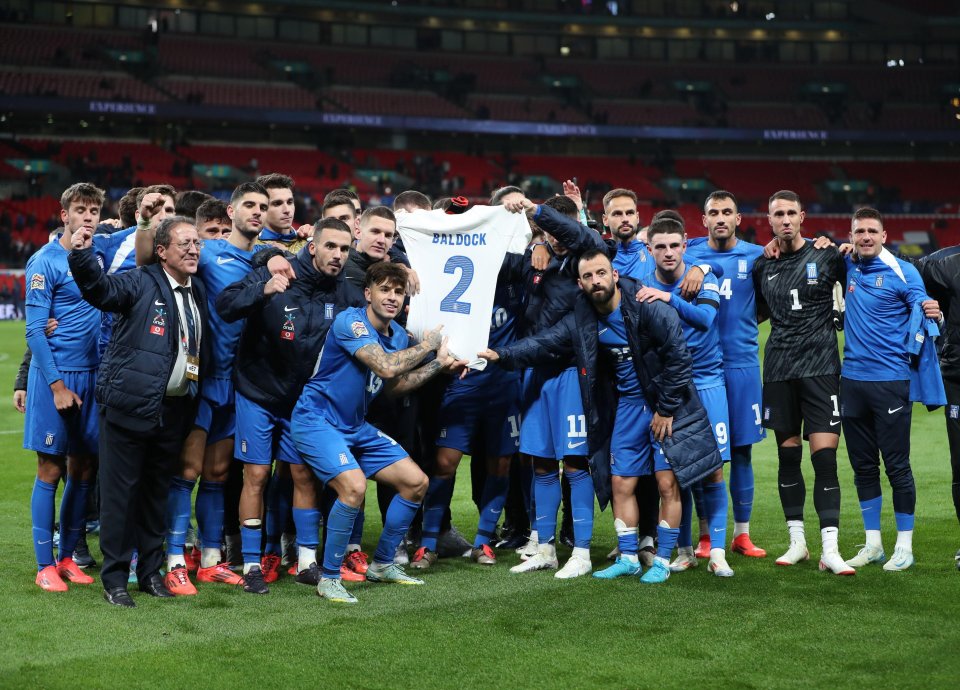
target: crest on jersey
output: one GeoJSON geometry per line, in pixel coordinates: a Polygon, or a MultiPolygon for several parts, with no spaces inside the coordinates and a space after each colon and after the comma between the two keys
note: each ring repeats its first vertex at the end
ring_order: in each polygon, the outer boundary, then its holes
{"type": "Polygon", "coordinates": [[[48,433],[45,435],[44,444],[47,446],[53,446],[55,438],[54,433],[48,433]]]}
{"type": "Polygon", "coordinates": [[[45,290],[45,276],[40,273],[35,273],[31,276],[30,283],[30,290],[45,290]]]}
{"type": "Polygon", "coordinates": [[[817,283],[818,275],[818,268],[816,262],[811,262],[806,264],[806,271],[807,283],[812,285],[817,283]]]}
{"type": "Polygon", "coordinates": [[[949,418],[956,419],[960,418],[960,405],[949,405],[949,418]]]}
{"type": "Polygon", "coordinates": [[[152,320],[149,330],[150,334],[159,336],[163,336],[165,332],[165,309],[161,308],[155,308],[155,314],[152,320]]]}
{"type": "Polygon", "coordinates": [[[879,288],[880,287],[882,287],[883,281],[883,276],[881,275],[876,278],[875,282],[875,286],[879,288]]]}
{"type": "Polygon", "coordinates": [[[324,315],[326,320],[330,320],[334,318],[334,304],[330,303],[325,303],[324,315]]]}
{"type": "Polygon", "coordinates": [[[351,329],[355,337],[368,336],[369,334],[368,330],[365,324],[361,321],[356,321],[351,324],[351,329]]]}
{"type": "Polygon", "coordinates": [[[848,290],[849,293],[853,293],[855,289],[855,283],[852,279],[851,281],[848,290]]]}
{"type": "Polygon", "coordinates": [[[341,466],[349,464],[349,460],[346,454],[341,452],[340,454],[339,452],[339,461],[341,466]]]}
{"type": "Polygon", "coordinates": [[[739,259],[738,262],[738,274],[746,274],[748,269],[747,268],[747,261],[744,259],[739,259]]]}

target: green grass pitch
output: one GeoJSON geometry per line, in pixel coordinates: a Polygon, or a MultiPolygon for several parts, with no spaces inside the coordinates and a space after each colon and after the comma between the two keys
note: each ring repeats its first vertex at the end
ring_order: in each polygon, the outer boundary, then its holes
{"type": "MultiPolygon", "coordinates": [[[[817,572],[818,539],[812,500],[808,499],[807,526],[814,559],[793,568],[775,568],[773,558],[786,549],[787,537],[777,494],[775,449],[771,438],[754,448],[757,488],[751,534],[772,555],[761,561],[730,554],[733,579],[713,578],[704,567],[673,577],[664,586],[643,586],[635,579],[606,582],[589,577],[559,582],[550,571],[519,576],[507,571],[518,559],[511,552],[490,570],[462,560],[444,560],[425,575],[425,587],[352,585],[361,602],[350,608],[322,602],[312,590],[283,577],[264,598],[219,585],[200,585],[199,597],[161,602],[135,592],[137,610],[116,610],[103,603],[99,583],[56,596],[36,588],[28,506],[35,469],[35,457],[21,448],[22,419],[8,400],[0,409],[0,445],[3,461],[0,489],[0,687],[324,687],[331,688],[568,687],[866,687],[957,687],[960,670],[960,576],[952,562],[960,537],[950,498],[950,469],[942,413],[915,409],[913,432],[913,462],[918,488],[916,566],[906,573],[886,573],[874,565],[847,579],[817,572]]],[[[842,445],[839,460],[843,497],[840,552],[850,558],[864,538],[849,465],[842,445]]],[[[0,322],[0,380],[11,384],[23,349],[23,322],[0,322]]],[[[455,523],[468,536],[477,523],[467,481],[459,481],[453,507],[455,523]]],[[[602,567],[614,540],[610,511],[597,515],[593,552],[594,566],[602,567]]],[[[892,508],[885,485],[884,540],[890,554],[894,540],[892,508]]],[[[369,551],[377,538],[376,500],[372,500],[365,543],[369,551]]],[[[809,490],[813,473],[804,459],[809,490]]],[[[90,545],[99,561],[96,538],[90,545]]]]}

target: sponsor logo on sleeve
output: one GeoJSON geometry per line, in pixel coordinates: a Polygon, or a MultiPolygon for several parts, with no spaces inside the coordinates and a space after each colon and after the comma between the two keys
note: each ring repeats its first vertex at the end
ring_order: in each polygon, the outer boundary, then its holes
{"type": "Polygon", "coordinates": [[[30,290],[45,290],[45,276],[40,273],[35,273],[31,276],[30,283],[30,290]]]}
{"type": "Polygon", "coordinates": [[[368,330],[365,324],[361,321],[354,321],[351,325],[351,329],[355,337],[360,338],[358,337],[368,336],[369,334],[368,330]]]}

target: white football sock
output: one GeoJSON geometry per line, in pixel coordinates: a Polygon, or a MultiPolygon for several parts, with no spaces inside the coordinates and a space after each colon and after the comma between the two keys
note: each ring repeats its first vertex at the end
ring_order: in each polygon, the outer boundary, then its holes
{"type": "Polygon", "coordinates": [[[881,530],[865,530],[865,536],[866,546],[877,548],[882,550],[881,530]]]}
{"type": "Polygon", "coordinates": [[[316,549],[311,547],[298,546],[298,572],[301,572],[310,568],[310,566],[316,563],[316,549]]]}
{"type": "Polygon", "coordinates": [[[200,567],[205,568],[214,566],[221,561],[221,550],[218,548],[203,548],[201,551],[201,560],[200,567]]]}
{"type": "Polygon", "coordinates": [[[743,534],[749,534],[749,522],[734,522],[734,532],[733,536],[735,538],[743,534]]]}
{"type": "Polygon", "coordinates": [[[900,547],[912,552],[912,542],[913,530],[907,530],[903,531],[898,531],[896,543],[896,547],[900,547]]]}
{"type": "Polygon", "coordinates": [[[181,567],[185,567],[185,560],[182,554],[176,555],[169,555],[167,561],[167,568],[168,572],[176,568],[181,567]]]}
{"type": "Polygon", "coordinates": [[[805,535],[804,524],[802,520],[788,520],[787,525],[791,542],[792,541],[796,541],[801,543],[805,543],[805,535]]]}
{"type": "Polygon", "coordinates": [[[838,527],[827,527],[822,529],[821,528],[822,546],[823,553],[838,552],[838,527]]]}

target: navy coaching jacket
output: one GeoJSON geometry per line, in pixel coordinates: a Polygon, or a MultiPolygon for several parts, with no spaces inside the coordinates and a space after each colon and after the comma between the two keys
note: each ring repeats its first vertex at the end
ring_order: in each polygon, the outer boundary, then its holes
{"type": "Polygon", "coordinates": [[[290,261],[296,275],[285,292],[264,296],[264,287],[271,277],[268,267],[257,268],[243,279],[228,286],[218,295],[215,305],[224,321],[232,322],[242,318],[247,319],[240,339],[234,373],[236,391],[279,417],[289,417],[305,384],[311,377],[328,331],[335,317],[349,306],[367,306],[363,291],[347,280],[343,272],[332,278],[317,270],[308,249],[304,247],[290,261]]]}
{"type": "MultiPolygon", "coordinates": [[[[118,314],[113,329],[113,335],[101,361],[96,386],[96,399],[110,421],[133,431],[150,431],[161,423],[162,404],[180,343],[179,309],[165,272],[159,264],[153,264],[120,274],[105,275],[92,248],[70,251],[68,258],[71,271],[84,299],[101,310],[118,314]]],[[[195,274],[191,279],[191,295],[200,316],[201,331],[200,350],[200,387],[211,363],[206,291],[203,283],[195,274]]]]}
{"type": "MultiPolygon", "coordinates": [[[[634,366],[647,403],[661,415],[673,417],[672,437],[664,440],[663,448],[681,486],[685,487],[711,474],[722,462],[711,427],[692,381],[692,361],[682,334],[676,311],[661,302],[639,303],[634,297],[641,284],[629,278],[621,277],[618,283],[622,293],[621,306],[634,366]]],[[[578,369],[581,397],[587,421],[589,461],[599,504],[603,510],[610,497],[610,444],[616,408],[615,374],[600,357],[597,315],[587,296],[582,293],[577,299],[573,311],[552,328],[519,341],[511,346],[497,349],[501,365],[508,369],[528,366],[560,354],[575,357],[578,369]]]]}

